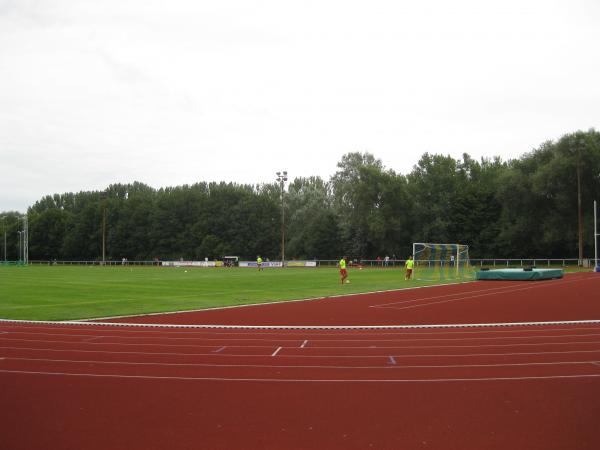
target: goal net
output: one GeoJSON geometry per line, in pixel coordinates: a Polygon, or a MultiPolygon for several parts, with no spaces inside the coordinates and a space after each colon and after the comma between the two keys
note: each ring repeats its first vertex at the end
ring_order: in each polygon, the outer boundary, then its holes
{"type": "Polygon", "coordinates": [[[472,279],[473,275],[469,261],[469,246],[462,244],[417,243],[413,243],[413,257],[414,261],[413,278],[419,280],[425,280],[438,281],[462,279],[472,279]]]}

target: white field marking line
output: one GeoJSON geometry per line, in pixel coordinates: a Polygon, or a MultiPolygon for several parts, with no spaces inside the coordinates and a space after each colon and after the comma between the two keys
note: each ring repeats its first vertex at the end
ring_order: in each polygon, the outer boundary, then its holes
{"type": "MultiPolygon", "coordinates": [[[[62,353],[93,353],[123,355],[164,356],[188,356],[197,357],[201,356],[214,357],[249,358],[264,358],[270,356],[267,354],[247,354],[197,353],[151,352],[120,351],[102,350],[61,349],[43,348],[11,347],[5,346],[0,348],[4,350],[17,350],[62,353]]],[[[395,355],[395,357],[400,359],[411,358],[454,358],[475,357],[520,356],[561,355],[600,353],[600,349],[592,349],[590,350],[550,351],[536,352],[481,353],[469,353],[445,354],[428,353],[395,355]]],[[[302,354],[287,354],[281,357],[292,359],[305,358],[349,359],[352,358],[365,359],[381,358],[386,355],[366,355],[362,354],[346,355],[324,355],[314,354],[310,355],[302,354]]]]}
{"type": "MultiPolygon", "coordinates": [[[[494,292],[482,294],[468,295],[456,298],[432,302],[422,303],[406,306],[399,307],[393,306],[377,306],[381,308],[399,310],[410,309],[428,306],[436,304],[446,303],[484,297],[487,296],[500,295],[543,287],[544,286],[529,286],[518,289],[507,290],[499,292],[494,292]]],[[[564,283],[572,283],[578,280],[572,280],[564,283]]],[[[417,300],[420,301],[421,299],[417,300]]]]}
{"type": "Polygon", "coordinates": [[[171,367],[195,367],[218,368],[255,368],[290,369],[308,369],[359,370],[371,370],[376,369],[389,370],[389,365],[396,365],[395,369],[436,369],[485,368],[508,367],[548,366],[581,365],[599,365],[599,362],[594,360],[576,361],[539,362],[519,363],[501,363],[479,364],[450,364],[446,365],[442,364],[414,365],[398,365],[393,355],[389,357],[388,365],[367,366],[331,365],[294,365],[252,364],[223,364],[201,363],[170,363],[148,362],[120,361],[84,360],[62,359],[31,358],[17,357],[6,357],[0,358],[2,360],[36,362],[66,363],[83,364],[114,365],[125,365],[171,367]]]}
{"type": "Polygon", "coordinates": [[[220,348],[213,351],[213,353],[219,353],[223,351],[223,350],[227,347],[224,346],[220,347],[220,348]]]}
{"type": "MultiPolygon", "coordinates": [[[[95,337],[90,337],[83,340],[82,342],[86,342],[85,343],[100,339],[104,338],[104,336],[97,336],[95,337]]],[[[49,341],[47,342],[51,342],[53,341],[49,341]]]]}
{"type": "Polygon", "coordinates": [[[337,294],[333,295],[309,298],[278,301],[227,306],[190,310],[174,311],[151,313],[131,315],[112,316],[95,318],[79,319],[79,321],[90,321],[114,319],[162,315],[181,314],[217,310],[240,308],[260,306],[276,305],[297,302],[303,302],[323,300],[334,298],[359,296],[416,289],[430,288],[471,283],[479,281],[477,280],[472,280],[460,282],[409,287],[395,289],[371,291],[356,293],[337,294]]]}
{"type": "MultiPolygon", "coordinates": [[[[518,343],[496,344],[462,345],[415,345],[407,346],[403,345],[383,346],[366,345],[370,343],[366,340],[364,346],[325,346],[311,347],[311,349],[363,349],[367,348],[388,349],[420,349],[443,348],[476,348],[499,347],[545,346],[564,345],[593,345],[600,344],[600,341],[583,341],[549,342],[518,343]]],[[[77,345],[81,344],[90,345],[116,346],[143,347],[192,348],[211,348],[215,345],[170,344],[150,343],[130,343],[108,342],[68,341],[35,339],[9,338],[4,341],[30,342],[34,342],[50,344],[70,344],[77,345]]],[[[272,348],[271,345],[240,345],[229,345],[235,348],[272,348]]]]}
{"type": "Polygon", "coordinates": [[[0,373],[5,373],[27,375],[37,375],[82,377],[105,378],[130,379],[169,380],[194,381],[240,382],[262,382],[285,383],[355,383],[359,384],[368,383],[423,383],[466,382],[489,381],[515,381],[538,380],[557,380],[590,378],[600,378],[600,374],[561,375],[551,376],[500,377],[460,378],[440,378],[418,379],[360,379],[356,380],[350,379],[293,379],[271,378],[251,378],[195,377],[155,376],[131,375],[79,373],[9,370],[1,369],[0,373]]]}
{"type": "Polygon", "coordinates": [[[596,361],[594,362],[592,362],[592,364],[600,366],[600,362],[596,361]]]}
{"type": "Polygon", "coordinates": [[[281,346],[279,347],[273,352],[271,356],[273,357],[275,356],[281,351],[282,347],[281,346]]]}
{"type": "Polygon", "coordinates": [[[600,320],[596,319],[584,320],[560,321],[528,322],[496,323],[443,324],[394,325],[235,325],[213,324],[190,324],[186,325],[125,323],[111,322],[89,322],[67,321],[60,322],[0,319],[0,323],[46,324],[59,326],[72,325],[78,325],[94,327],[112,327],[180,329],[213,329],[266,330],[365,330],[370,331],[374,330],[407,329],[475,328],[496,327],[533,326],[544,326],[561,325],[600,324],[600,320]]]}
{"type": "Polygon", "coordinates": [[[305,341],[301,344],[300,348],[305,348],[305,347],[308,342],[308,340],[303,340],[305,341]]]}

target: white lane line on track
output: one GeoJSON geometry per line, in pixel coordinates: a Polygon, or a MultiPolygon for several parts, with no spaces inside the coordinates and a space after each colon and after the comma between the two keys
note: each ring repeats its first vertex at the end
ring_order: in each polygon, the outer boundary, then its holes
{"type": "MultiPolygon", "coordinates": [[[[365,341],[365,345],[361,346],[327,346],[309,347],[312,349],[325,349],[329,350],[334,349],[350,350],[359,349],[424,349],[467,348],[485,348],[508,347],[554,346],[567,345],[595,345],[600,344],[600,341],[583,341],[549,342],[514,343],[492,344],[466,345],[394,345],[390,346],[378,345],[369,345],[369,341],[365,341]]],[[[91,345],[137,347],[149,347],[184,348],[213,348],[215,345],[169,344],[147,343],[94,342],[46,340],[36,339],[29,339],[11,338],[4,341],[52,344],[91,345]]],[[[258,349],[263,348],[270,348],[273,346],[267,345],[248,345],[240,344],[238,345],[229,345],[229,347],[258,349]]]]}
{"type": "Polygon", "coordinates": [[[306,344],[307,346],[308,340],[303,340],[305,341],[301,344],[300,348],[305,348],[306,344]]]}
{"type": "Polygon", "coordinates": [[[140,317],[166,315],[178,314],[195,313],[216,310],[221,310],[252,307],[278,305],[291,303],[316,301],[320,300],[335,299],[342,297],[350,297],[363,296],[393,292],[418,289],[422,289],[467,284],[477,282],[475,279],[470,281],[422,286],[417,286],[386,290],[371,291],[359,293],[350,293],[319,297],[299,299],[276,301],[265,303],[258,303],[217,307],[193,310],[177,311],[131,315],[105,317],[82,319],[80,321],[113,320],[123,318],[140,317]]]}
{"type": "MultiPolygon", "coordinates": [[[[374,332],[366,330],[358,330],[351,333],[345,333],[335,330],[328,332],[310,334],[311,338],[324,338],[335,336],[335,341],[364,341],[370,338],[377,339],[397,337],[411,336],[453,336],[466,335],[475,337],[461,338],[428,338],[432,340],[504,339],[535,338],[537,333],[585,331],[599,331],[600,327],[582,327],[572,326],[568,328],[512,329],[468,330],[459,330],[449,329],[442,331],[433,331],[415,330],[395,332],[374,332]],[[494,335],[489,337],[476,337],[481,335],[494,335]],[[513,334],[521,334],[524,336],[509,336],[513,334]],[[346,337],[352,337],[356,339],[341,339],[346,337]]],[[[177,331],[170,329],[165,331],[136,329],[132,330],[117,329],[111,330],[114,334],[102,336],[114,338],[152,338],[161,339],[165,336],[179,335],[194,336],[236,336],[222,340],[258,340],[271,341],[276,340],[280,342],[296,341],[305,337],[306,333],[296,333],[300,336],[295,339],[282,339],[281,336],[288,338],[296,335],[285,332],[254,330],[238,332],[223,331],[217,332],[199,332],[191,330],[177,331]],[[278,339],[247,338],[241,336],[272,336],[278,339]],[[151,333],[153,336],[144,336],[151,333]]],[[[5,334],[28,334],[30,333],[15,330],[69,330],[78,331],[80,328],[58,327],[29,327],[19,325],[10,327],[11,331],[5,334]]],[[[34,332],[30,334],[56,336],[94,336],[90,334],[78,335],[70,333],[40,333],[34,332]]],[[[558,334],[554,336],[542,336],[551,338],[558,337],[594,336],[595,334],[558,334]]],[[[195,339],[220,340],[217,338],[211,338],[191,337],[189,338],[166,338],[170,339],[195,339]]],[[[413,340],[428,340],[423,338],[413,340]]],[[[321,339],[326,342],[331,339],[321,339]]],[[[103,328],[103,332],[109,331],[103,328]]]]}
{"type": "Polygon", "coordinates": [[[197,381],[238,382],[262,382],[285,383],[382,383],[432,383],[455,382],[500,381],[554,380],[560,380],[590,378],[600,378],[600,374],[561,375],[551,376],[496,377],[464,378],[440,378],[418,379],[361,379],[357,380],[347,379],[291,379],[269,378],[195,377],[155,376],[108,374],[76,373],[35,371],[7,370],[0,369],[0,373],[28,375],[37,375],[60,376],[104,378],[131,379],[166,380],[197,381]]]}
{"type": "MultiPolygon", "coordinates": [[[[330,365],[286,365],[280,364],[276,365],[272,364],[222,364],[200,363],[171,363],[149,362],[117,361],[87,360],[57,359],[39,358],[5,357],[0,360],[60,363],[87,364],[110,365],[125,365],[171,367],[239,368],[263,368],[286,369],[318,369],[347,370],[382,369],[389,370],[389,367],[380,365],[372,366],[330,365]]],[[[522,363],[501,363],[479,364],[446,364],[410,365],[398,365],[396,360],[393,356],[389,356],[388,365],[396,365],[395,369],[446,369],[479,368],[516,367],[549,366],[586,365],[592,364],[599,365],[598,361],[593,360],[579,361],[538,362],[522,363]]]]}
{"type": "MultiPolygon", "coordinates": [[[[514,289],[474,295],[464,295],[469,293],[460,294],[460,297],[451,299],[417,304],[399,307],[395,306],[376,306],[380,308],[398,310],[411,309],[445,303],[460,301],[494,295],[500,295],[543,287],[548,287],[548,285],[546,284],[542,286],[530,286],[518,289],[514,289]]],[[[572,280],[564,283],[572,283],[579,280],[572,280]]],[[[411,302],[421,301],[423,299],[416,299],[411,302]]],[[[412,301],[408,301],[406,302],[398,302],[401,303],[407,303],[412,301]]],[[[448,297],[448,295],[439,297],[448,297]]],[[[457,297],[457,294],[452,296],[457,297]]],[[[392,303],[387,305],[393,305],[392,303]]]]}
{"type": "Polygon", "coordinates": [[[213,353],[219,353],[223,351],[226,347],[224,346],[221,347],[213,351],[213,353]]]}
{"type": "Polygon", "coordinates": [[[271,356],[275,357],[273,356],[275,356],[281,351],[282,347],[281,346],[279,347],[275,350],[271,356]]]}
{"type": "Polygon", "coordinates": [[[368,307],[375,308],[379,307],[383,308],[395,305],[418,302],[418,301],[429,300],[452,297],[457,297],[457,296],[474,294],[485,293],[496,294],[496,293],[500,294],[508,291],[509,292],[515,288],[525,286],[532,286],[528,283],[519,283],[519,284],[507,286],[497,287],[461,292],[456,292],[433,296],[416,298],[403,300],[395,302],[381,303],[382,304],[371,305],[368,307]]]}
{"type": "Polygon", "coordinates": [[[561,285],[583,281],[586,279],[575,279],[558,282],[552,280],[538,284],[523,283],[512,286],[508,286],[503,288],[494,288],[475,291],[469,291],[461,293],[444,294],[444,295],[407,300],[393,303],[384,303],[377,305],[371,305],[370,307],[386,308],[399,310],[410,309],[432,305],[482,297],[494,295],[501,295],[509,293],[546,287],[556,287],[557,283],[561,285]],[[421,302],[425,300],[431,300],[439,298],[447,298],[450,297],[458,297],[446,300],[399,307],[393,306],[409,303],[421,302]],[[520,286],[527,286],[520,288],[514,289],[520,286]],[[478,294],[481,292],[488,292],[483,294],[478,294]]]}
{"type": "MultiPolygon", "coordinates": [[[[12,347],[2,346],[0,349],[7,350],[14,350],[37,351],[61,353],[95,353],[108,354],[131,355],[143,355],[148,356],[152,355],[163,356],[212,356],[221,357],[264,358],[270,355],[242,354],[188,353],[160,352],[144,352],[122,351],[98,350],[85,350],[38,348],[12,347]]],[[[450,358],[475,357],[516,356],[562,355],[577,354],[600,353],[600,349],[594,349],[590,350],[551,351],[541,352],[518,352],[496,353],[477,353],[455,354],[427,354],[405,355],[395,355],[396,358],[427,358],[431,357],[450,358]]],[[[354,358],[369,359],[375,358],[380,359],[383,355],[317,355],[295,354],[285,354],[284,358],[294,359],[295,358],[327,358],[331,359],[335,358],[342,359],[354,358]]]]}

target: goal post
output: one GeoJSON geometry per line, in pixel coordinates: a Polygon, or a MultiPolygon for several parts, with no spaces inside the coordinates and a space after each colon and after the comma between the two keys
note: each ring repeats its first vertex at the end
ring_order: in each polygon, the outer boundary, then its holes
{"type": "Polygon", "coordinates": [[[469,279],[473,277],[470,265],[469,252],[469,246],[464,244],[452,243],[448,244],[436,243],[413,243],[413,252],[414,266],[413,273],[415,279],[420,280],[442,281],[446,280],[469,279]]]}

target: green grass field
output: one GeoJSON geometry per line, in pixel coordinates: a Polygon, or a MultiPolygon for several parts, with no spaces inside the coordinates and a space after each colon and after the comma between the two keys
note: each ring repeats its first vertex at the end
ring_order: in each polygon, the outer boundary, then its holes
{"type": "Polygon", "coordinates": [[[342,286],[339,281],[338,269],[332,268],[306,269],[269,269],[259,272],[253,269],[210,269],[202,268],[186,269],[131,266],[127,267],[73,266],[0,266],[0,318],[38,320],[73,320],[157,312],[200,309],[215,307],[317,297],[395,289],[435,283],[427,282],[404,281],[404,271],[399,269],[349,269],[351,283],[342,286]]]}

